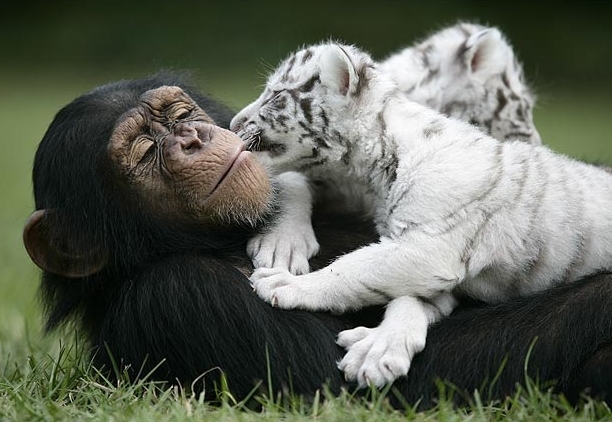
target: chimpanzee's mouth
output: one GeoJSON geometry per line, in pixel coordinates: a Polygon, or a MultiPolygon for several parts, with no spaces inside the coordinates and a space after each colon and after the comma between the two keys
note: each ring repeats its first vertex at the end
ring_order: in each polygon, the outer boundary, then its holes
{"type": "Polygon", "coordinates": [[[209,196],[213,195],[218,189],[237,169],[241,167],[244,162],[251,154],[249,151],[245,151],[245,147],[244,144],[240,144],[240,146],[234,153],[234,154],[230,160],[229,158],[227,167],[224,172],[216,183],[212,190],[210,191],[209,196]]]}

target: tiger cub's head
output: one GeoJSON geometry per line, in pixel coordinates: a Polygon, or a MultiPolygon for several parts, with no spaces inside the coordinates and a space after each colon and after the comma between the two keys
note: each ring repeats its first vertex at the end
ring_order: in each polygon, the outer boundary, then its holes
{"type": "Polygon", "coordinates": [[[369,55],[352,46],[328,43],[308,47],[288,56],[268,79],[264,91],[256,100],[241,111],[231,120],[230,128],[238,133],[257,153],[261,162],[270,166],[275,173],[291,170],[305,170],[330,162],[338,162],[346,150],[340,128],[352,119],[347,109],[355,105],[354,100],[359,89],[358,83],[365,80],[354,73],[360,70],[364,72],[376,66],[369,55]]]}
{"type": "Polygon", "coordinates": [[[435,33],[410,47],[390,56],[381,63],[381,69],[390,74],[402,90],[413,100],[455,118],[472,123],[499,140],[520,140],[536,144],[542,143],[534,124],[532,112],[534,104],[534,97],[524,80],[522,68],[512,48],[501,32],[496,28],[466,23],[460,23],[435,33]]]}

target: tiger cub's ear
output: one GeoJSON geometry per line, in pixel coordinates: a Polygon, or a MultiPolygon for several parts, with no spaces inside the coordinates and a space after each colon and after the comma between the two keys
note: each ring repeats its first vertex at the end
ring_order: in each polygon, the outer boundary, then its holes
{"type": "Polygon", "coordinates": [[[471,72],[476,77],[484,81],[489,77],[502,72],[507,67],[508,63],[513,57],[509,46],[498,29],[494,28],[487,28],[472,35],[466,40],[463,52],[463,61],[465,65],[471,72]]]}
{"type": "Polygon", "coordinates": [[[320,59],[320,78],[322,85],[326,86],[343,95],[348,95],[354,93],[357,88],[359,80],[354,64],[346,51],[339,44],[329,44],[322,53],[320,59]]]}

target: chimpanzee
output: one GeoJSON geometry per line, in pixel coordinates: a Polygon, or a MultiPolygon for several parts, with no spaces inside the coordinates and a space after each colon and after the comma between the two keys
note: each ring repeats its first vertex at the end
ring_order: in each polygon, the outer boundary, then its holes
{"type": "MultiPolygon", "coordinates": [[[[31,258],[42,270],[41,294],[46,310],[47,331],[74,320],[92,347],[93,363],[111,376],[120,370],[135,379],[150,373],[151,379],[189,385],[195,380],[208,394],[223,373],[234,396],[241,399],[255,388],[310,396],[325,383],[334,394],[346,385],[336,365],[344,351],[335,344],[337,332],[363,323],[376,324],[381,313],[374,309],[341,316],[275,309],[257,298],[245,277],[252,269],[244,251],[247,237],[280,212],[275,204],[276,190],[265,172],[236,135],[226,129],[233,111],[193,89],[181,75],[163,73],[146,78],[107,84],[81,96],[60,110],[45,134],[35,155],[33,177],[36,210],[25,225],[24,241],[31,258]]],[[[399,406],[402,400],[427,406],[435,402],[437,391],[434,380],[440,377],[469,392],[493,378],[506,358],[505,368],[490,390],[492,399],[509,394],[525,379],[525,360],[530,350],[529,375],[543,381],[556,380],[556,390],[575,399],[582,390],[612,398],[612,275],[599,275],[574,284],[499,305],[469,304],[431,328],[426,349],[415,358],[408,377],[397,380],[394,387],[401,400],[390,398],[399,406]]],[[[317,268],[336,255],[372,240],[372,228],[357,217],[315,215],[315,226],[323,248],[313,267],[317,268]]]]}

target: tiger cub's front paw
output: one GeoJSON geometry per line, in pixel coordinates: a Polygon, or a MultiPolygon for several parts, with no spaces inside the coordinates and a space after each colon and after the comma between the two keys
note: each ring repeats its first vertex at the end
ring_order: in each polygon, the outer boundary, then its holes
{"type": "Polygon", "coordinates": [[[316,239],[313,229],[310,225],[300,225],[291,229],[288,227],[277,227],[268,232],[260,234],[250,239],[247,244],[247,254],[251,258],[255,268],[282,268],[287,270],[292,274],[296,275],[305,274],[310,271],[308,260],[318,253],[319,249],[319,245],[316,239]]]}
{"type": "Polygon", "coordinates": [[[269,303],[274,307],[278,307],[282,309],[291,309],[300,307],[301,303],[300,299],[306,296],[300,287],[299,276],[290,274],[286,269],[278,268],[261,268],[254,271],[250,278],[251,284],[259,297],[269,303]]]}

